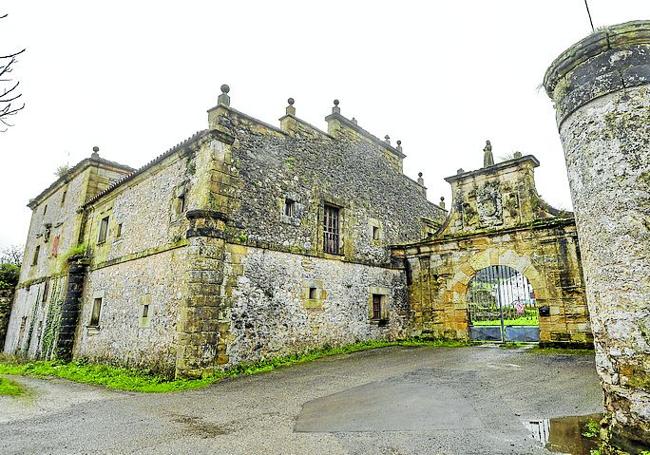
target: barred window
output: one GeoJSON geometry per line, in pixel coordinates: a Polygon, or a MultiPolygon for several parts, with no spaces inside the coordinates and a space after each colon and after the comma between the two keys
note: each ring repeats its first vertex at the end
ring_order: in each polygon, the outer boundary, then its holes
{"type": "Polygon", "coordinates": [[[323,250],[325,253],[336,254],[340,254],[340,227],[339,208],[326,204],[324,206],[324,226],[323,224],[324,231],[323,250]]]}
{"type": "Polygon", "coordinates": [[[378,294],[373,294],[372,297],[372,319],[374,320],[378,320],[382,318],[382,295],[378,294]]]}
{"type": "Polygon", "coordinates": [[[287,198],[285,200],[284,214],[289,217],[294,217],[296,214],[296,204],[294,200],[287,198]]]}

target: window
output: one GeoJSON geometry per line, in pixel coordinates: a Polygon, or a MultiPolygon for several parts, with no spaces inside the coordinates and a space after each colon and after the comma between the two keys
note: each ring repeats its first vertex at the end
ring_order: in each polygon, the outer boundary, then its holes
{"type": "Polygon", "coordinates": [[[45,224],[45,228],[43,234],[43,238],[45,243],[47,243],[49,240],[51,233],[51,224],[47,223],[49,224],[45,224]]]}
{"type": "Polygon", "coordinates": [[[116,235],[117,238],[120,238],[122,234],[122,228],[123,224],[121,223],[120,222],[117,226],[116,235]]]}
{"type": "Polygon", "coordinates": [[[98,243],[102,243],[106,241],[109,223],[109,217],[104,217],[101,221],[99,230],[98,243]]]}
{"type": "Polygon", "coordinates": [[[48,209],[47,203],[44,207],[43,211],[43,215],[45,215],[47,212],[47,207],[48,209]]]}
{"type": "Polygon", "coordinates": [[[296,214],[296,203],[293,199],[285,198],[284,214],[289,217],[294,217],[296,214]]]}
{"type": "Polygon", "coordinates": [[[340,240],[339,227],[339,208],[326,204],[324,206],[324,223],[323,228],[324,228],[323,251],[326,253],[335,254],[339,254],[340,249],[339,244],[340,240]]]}
{"type": "Polygon", "coordinates": [[[44,282],[42,298],[41,297],[41,302],[44,303],[46,302],[48,298],[49,288],[49,279],[46,279],[44,282]]]}
{"type": "Polygon", "coordinates": [[[317,299],[317,288],[314,287],[310,287],[309,290],[309,299],[312,300],[317,299]]]}
{"type": "Polygon", "coordinates": [[[375,240],[380,240],[380,231],[379,227],[376,226],[372,226],[372,239],[375,240]]]}
{"type": "Polygon", "coordinates": [[[67,194],[67,190],[64,190],[62,194],[60,205],[63,206],[65,203],[66,198],[67,194]]]}
{"type": "Polygon", "coordinates": [[[39,257],[40,249],[40,245],[37,245],[35,250],[34,253],[33,258],[32,265],[37,265],[39,257]]]}
{"type": "Polygon", "coordinates": [[[146,305],[143,305],[142,316],[143,320],[145,318],[148,318],[149,309],[149,305],[148,304],[144,304],[146,305]]]}
{"type": "Polygon", "coordinates": [[[184,193],[177,195],[176,207],[176,211],[177,215],[179,215],[185,212],[186,208],[186,195],[184,193]]]}
{"type": "Polygon", "coordinates": [[[90,320],[89,327],[97,327],[99,326],[99,322],[101,310],[102,302],[102,298],[95,298],[93,304],[93,306],[90,320]]]}
{"type": "Polygon", "coordinates": [[[379,294],[373,294],[372,297],[372,319],[374,320],[378,320],[382,319],[382,298],[383,296],[379,294]]]}

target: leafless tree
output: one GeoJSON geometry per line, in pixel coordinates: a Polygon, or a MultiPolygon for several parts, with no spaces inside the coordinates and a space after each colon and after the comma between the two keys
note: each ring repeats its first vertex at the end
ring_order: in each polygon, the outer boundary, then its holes
{"type": "MultiPolygon", "coordinates": [[[[25,49],[5,55],[0,54],[0,132],[4,132],[12,125],[8,119],[24,108],[26,105],[19,100],[22,95],[18,89],[19,85],[19,81],[13,81],[10,74],[13,70],[13,66],[17,61],[17,57],[26,50],[25,49]]],[[[0,15],[0,20],[6,18],[8,14],[0,15]]]]}
{"type": "Polygon", "coordinates": [[[23,247],[19,245],[11,245],[1,249],[0,252],[0,263],[7,264],[12,264],[17,266],[21,265],[23,257],[23,247]]]}

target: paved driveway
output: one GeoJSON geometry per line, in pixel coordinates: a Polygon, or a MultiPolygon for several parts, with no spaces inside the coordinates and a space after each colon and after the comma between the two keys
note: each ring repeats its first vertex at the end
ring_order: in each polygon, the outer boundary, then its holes
{"type": "Polygon", "coordinates": [[[560,416],[589,414],[601,410],[601,394],[592,358],[588,356],[536,354],[520,349],[503,349],[495,347],[439,348],[389,348],[330,358],[261,375],[230,380],[201,390],[161,395],[110,392],[103,389],[56,380],[48,381],[20,378],[34,393],[30,398],[0,397],[0,454],[96,453],[292,454],[549,454],[530,435],[524,424],[529,421],[560,416]]]}

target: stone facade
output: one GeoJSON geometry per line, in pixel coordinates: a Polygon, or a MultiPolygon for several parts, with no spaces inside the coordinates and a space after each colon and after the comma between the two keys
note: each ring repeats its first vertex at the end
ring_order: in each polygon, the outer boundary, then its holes
{"type": "Polygon", "coordinates": [[[589,36],[571,47],[556,59],[546,73],[544,85],[556,108],[558,126],[564,149],[570,185],[583,252],[588,299],[595,341],[597,366],[605,392],[605,404],[612,417],[612,432],[615,442],[634,452],[650,445],[650,152],[650,21],[639,21],[610,27],[589,36]]]}
{"type": "Polygon", "coordinates": [[[80,358],[150,369],[171,376],[196,376],[243,362],[369,339],[395,339],[421,334],[467,338],[462,277],[470,277],[479,265],[496,260],[525,272],[539,291],[538,299],[551,305],[551,313],[542,328],[544,340],[560,342],[589,342],[589,327],[582,294],[578,247],[572,216],[552,211],[536,194],[533,177],[534,157],[523,157],[451,178],[455,203],[450,214],[428,201],[422,177],[415,181],[402,174],[402,144],[379,139],[343,115],[336,99],[324,132],[297,117],[292,98],[277,128],[231,108],[228,86],[223,86],[216,106],[208,111],[208,126],[136,171],[95,156],[81,163],[30,204],[34,211],[25,256],[31,257],[48,223],[66,232],[58,240],[66,252],[23,267],[5,351],[32,357],[80,358]],[[65,181],[70,195],[61,214],[43,207],[61,200],[65,181]],[[430,286],[452,289],[436,302],[430,286]]]}
{"type": "MultiPolygon", "coordinates": [[[[415,333],[447,338],[469,339],[468,285],[478,271],[493,266],[507,266],[524,275],[534,290],[535,306],[549,311],[540,311],[539,321],[540,343],[557,345],[591,345],[592,338],[585,298],[578,240],[572,214],[552,209],[537,194],[534,179],[534,168],[540,165],[534,156],[519,156],[469,173],[459,169],[458,175],[445,179],[451,184],[453,200],[450,214],[439,232],[427,239],[394,247],[393,254],[396,260],[403,262],[410,275],[409,298],[415,333]]],[[[491,147],[486,152],[486,163],[491,163],[491,147]]]]}
{"type": "Polygon", "coordinates": [[[81,205],[117,179],[133,171],[130,167],[102,159],[94,152],[91,158],[83,160],[56,181],[27,205],[33,210],[24,253],[24,258],[16,291],[5,344],[5,352],[38,357],[52,355],[57,343],[61,317],[61,309],[65,298],[67,283],[68,259],[83,242],[84,215],[78,211],[81,205]]]}
{"type": "MultiPolygon", "coordinates": [[[[328,118],[328,132],[322,131],[296,117],[292,101],[278,129],[231,108],[226,88],[217,106],[209,111],[209,129],[199,132],[135,172],[125,173],[74,198],[74,220],[61,225],[77,231],[79,248],[62,257],[57,269],[38,264],[24,268],[6,352],[38,357],[74,355],[92,360],[146,368],[172,375],[194,376],[245,361],[374,338],[397,338],[409,335],[409,317],[405,271],[392,263],[388,245],[421,237],[441,225],[447,212],[427,200],[425,187],[402,174],[402,145],[380,140],[340,114],[337,101],[328,118]],[[55,296],[46,298],[56,304],[43,304],[39,284],[47,282],[55,296]],[[381,310],[373,312],[373,301],[380,303],[381,310]]],[[[57,198],[48,194],[33,201],[33,226],[40,226],[42,206],[57,198]]],[[[27,258],[35,247],[37,230],[29,232],[27,258]]]]}

